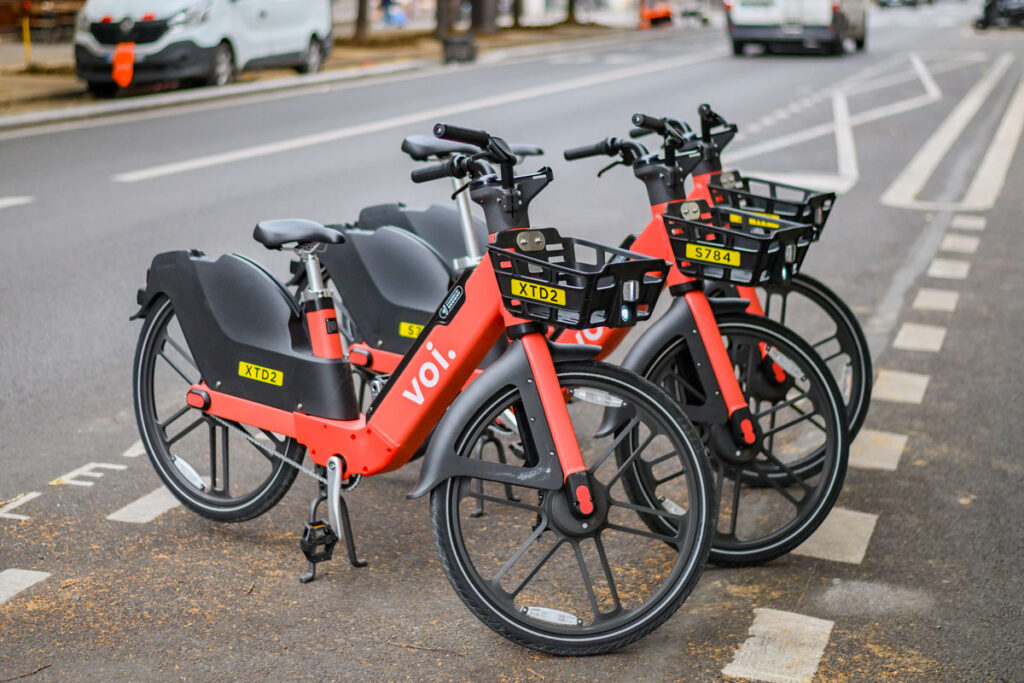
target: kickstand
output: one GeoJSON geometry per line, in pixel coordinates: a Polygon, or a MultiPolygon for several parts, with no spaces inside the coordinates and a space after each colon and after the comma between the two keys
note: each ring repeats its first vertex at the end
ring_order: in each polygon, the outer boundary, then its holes
{"type": "Polygon", "coordinates": [[[355,567],[362,567],[367,566],[367,561],[357,556],[347,505],[341,494],[342,484],[341,474],[342,470],[341,461],[338,456],[334,456],[328,460],[327,471],[327,493],[329,509],[329,519],[331,527],[338,538],[344,538],[350,563],[355,567]]]}

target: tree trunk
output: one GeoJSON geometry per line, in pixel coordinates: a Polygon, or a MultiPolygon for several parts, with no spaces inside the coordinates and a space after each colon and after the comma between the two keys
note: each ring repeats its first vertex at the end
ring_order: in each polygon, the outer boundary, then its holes
{"type": "Polygon", "coordinates": [[[521,28],[522,0],[513,0],[511,10],[512,12],[513,28],[521,28]]]}
{"type": "Polygon", "coordinates": [[[567,15],[564,23],[569,24],[578,24],[577,13],[577,0],[567,0],[567,15]]]}
{"type": "Polygon", "coordinates": [[[357,15],[355,25],[354,41],[359,42],[365,41],[369,37],[370,29],[370,20],[372,9],[370,5],[370,0],[357,0],[357,15]]]}
{"type": "Polygon", "coordinates": [[[472,5],[472,31],[482,34],[493,34],[498,32],[497,19],[497,0],[473,0],[472,5]]]}

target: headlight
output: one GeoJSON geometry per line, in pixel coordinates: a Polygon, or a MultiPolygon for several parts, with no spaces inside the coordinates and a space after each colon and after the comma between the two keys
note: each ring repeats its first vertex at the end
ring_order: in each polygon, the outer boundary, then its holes
{"type": "Polygon", "coordinates": [[[212,0],[203,0],[203,1],[181,10],[170,17],[167,24],[171,27],[195,25],[206,21],[212,8],[212,0]]]}
{"type": "Polygon", "coordinates": [[[80,11],[77,15],[76,20],[76,31],[90,31],[90,21],[84,12],[80,11]]]}

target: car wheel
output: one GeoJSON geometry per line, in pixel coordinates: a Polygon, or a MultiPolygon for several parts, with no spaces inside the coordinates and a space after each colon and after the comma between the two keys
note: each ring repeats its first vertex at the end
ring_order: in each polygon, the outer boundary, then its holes
{"type": "Polygon", "coordinates": [[[97,97],[104,98],[109,98],[114,97],[119,89],[119,87],[116,83],[112,83],[93,81],[87,81],[87,90],[97,97]]]}
{"type": "Polygon", "coordinates": [[[736,40],[732,40],[732,50],[734,55],[741,55],[744,53],[745,43],[742,41],[736,40]]]}
{"type": "Polygon", "coordinates": [[[302,62],[296,69],[300,73],[316,73],[321,70],[323,59],[323,49],[320,40],[315,36],[312,37],[302,62]]]}
{"type": "Polygon", "coordinates": [[[210,74],[207,79],[207,85],[222,86],[232,83],[235,79],[236,72],[232,47],[227,43],[222,42],[217,47],[214,54],[212,69],[210,74]]]}

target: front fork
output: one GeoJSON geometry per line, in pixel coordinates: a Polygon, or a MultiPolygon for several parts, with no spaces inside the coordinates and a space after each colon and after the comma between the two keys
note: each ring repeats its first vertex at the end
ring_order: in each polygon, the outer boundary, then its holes
{"type": "Polygon", "coordinates": [[[581,518],[589,517],[594,511],[593,498],[588,470],[585,465],[567,407],[566,398],[559,383],[546,337],[540,332],[531,332],[520,338],[531,369],[532,378],[535,384],[564,478],[564,487],[574,513],[581,518]]]}

